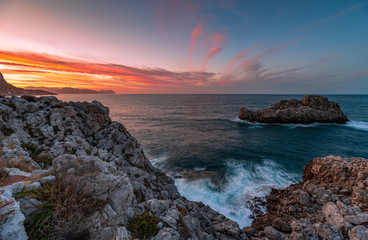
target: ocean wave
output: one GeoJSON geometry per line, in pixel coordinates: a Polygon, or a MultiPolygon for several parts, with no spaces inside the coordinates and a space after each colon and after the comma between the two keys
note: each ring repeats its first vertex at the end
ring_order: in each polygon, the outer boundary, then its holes
{"type": "Polygon", "coordinates": [[[250,122],[246,120],[242,120],[237,117],[230,119],[229,120],[233,122],[240,123],[244,124],[248,126],[248,128],[263,128],[266,124],[267,126],[267,124],[255,122],[250,122]]]}
{"type": "Polygon", "coordinates": [[[300,128],[315,128],[319,127],[338,126],[347,127],[359,130],[368,131],[368,122],[360,121],[348,121],[348,122],[344,124],[330,123],[319,123],[299,124],[290,124],[274,123],[270,124],[254,122],[250,122],[246,120],[242,120],[237,117],[230,119],[230,121],[243,124],[248,125],[248,128],[262,128],[265,126],[279,126],[291,129],[300,128]]]}
{"type": "Polygon", "coordinates": [[[360,121],[349,121],[344,125],[347,127],[359,130],[368,131],[368,122],[360,121]]]}
{"type": "Polygon", "coordinates": [[[165,155],[158,157],[152,157],[148,154],[146,153],[148,159],[150,159],[151,164],[156,167],[160,169],[165,171],[167,167],[166,164],[168,158],[169,157],[165,155]]]}
{"type": "Polygon", "coordinates": [[[272,188],[283,188],[288,186],[293,183],[297,182],[299,176],[289,173],[274,161],[265,159],[260,163],[253,164],[253,163],[242,164],[232,161],[227,161],[227,173],[225,185],[220,188],[213,183],[209,178],[194,180],[190,181],[184,178],[175,179],[176,186],[182,195],[191,200],[200,201],[208,205],[215,210],[223,214],[227,217],[237,222],[242,227],[250,225],[252,220],[249,218],[251,211],[247,208],[246,203],[247,199],[266,196],[270,192],[272,188]]]}

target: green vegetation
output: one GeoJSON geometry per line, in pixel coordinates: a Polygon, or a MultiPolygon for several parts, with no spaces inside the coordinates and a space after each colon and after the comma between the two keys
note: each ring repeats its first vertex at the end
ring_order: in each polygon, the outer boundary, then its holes
{"type": "Polygon", "coordinates": [[[131,232],[134,237],[141,239],[149,239],[154,236],[159,232],[159,228],[157,227],[158,221],[157,217],[151,216],[147,215],[149,214],[143,214],[145,215],[140,215],[133,219],[128,223],[127,229],[131,232]]]}
{"type": "Polygon", "coordinates": [[[43,208],[35,213],[25,222],[26,232],[30,239],[65,239],[68,234],[84,233],[84,226],[81,225],[81,220],[89,216],[95,212],[102,209],[106,204],[106,202],[95,198],[90,194],[86,194],[83,186],[79,185],[79,181],[68,177],[68,180],[62,179],[58,179],[54,184],[45,184],[40,188],[21,193],[15,195],[16,198],[31,197],[43,202],[43,208]]]}

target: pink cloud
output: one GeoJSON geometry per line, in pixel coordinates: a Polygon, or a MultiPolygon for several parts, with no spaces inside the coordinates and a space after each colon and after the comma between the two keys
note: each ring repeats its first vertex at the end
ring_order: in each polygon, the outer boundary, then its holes
{"type": "MultiPolygon", "coordinates": [[[[274,47],[269,48],[255,55],[250,58],[243,60],[239,65],[232,69],[233,64],[234,64],[244,56],[247,52],[243,54],[244,51],[239,54],[232,60],[236,60],[232,63],[232,61],[227,65],[231,64],[229,71],[225,71],[221,78],[220,85],[225,85],[238,80],[236,79],[240,79],[243,81],[253,81],[259,74],[261,66],[260,62],[261,58],[278,50],[286,47],[293,44],[300,39],[295,39],[274,47]]],[[[248,49],[248,52],[254,49],[250,48],[252,49],[248,49]]]]}
{"type": "Polygon", "coordinates": [[[368,72],[364,72],[360,73],[354,74],[354,76],[361,76],[368,75],[368,72]]]}
{"type": "Polygon", "coordinates": [[[248,49],[247,49],[241,52],[234,58],[229,62],[225,68],[225,72],[229,71],[235,63],[245,56],[248,53],[256,48],[256,46],[253,47],[248,49]]]}
{"type": "Polygon", "coordinates": [[[204,24],[202,23],[201,23],[194,28],[191,33],[191,39],[188,53],[189,57],[190,65],[192,65],[192,57],[193,49],[195,45],[196,41],[198,38],[203,32],[203,28],[204,24]]]}
{"type": "Polygon", "coordinates": [[[204,72],[206,71],[207,64],[210,59],[215,55],[221,51],[225,47],[214,47],[207,55],[205,59],[202,64],[201,70],[204,72]]]}

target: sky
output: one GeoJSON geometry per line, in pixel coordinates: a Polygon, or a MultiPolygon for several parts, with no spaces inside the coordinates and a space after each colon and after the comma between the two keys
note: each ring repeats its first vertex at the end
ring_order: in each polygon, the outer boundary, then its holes
{"type": "Polygon", "coordinates": [[[0,70],[8,81],[18,87],[69,87],[95,89],[110,89],[123,94],[180,93],[227,94],[304,94],[308,93],[323,94],[368,94],[368,0],[307,0],[303,1],[287,0],[216,0],[62,0],[0,0],[0,70]]]}

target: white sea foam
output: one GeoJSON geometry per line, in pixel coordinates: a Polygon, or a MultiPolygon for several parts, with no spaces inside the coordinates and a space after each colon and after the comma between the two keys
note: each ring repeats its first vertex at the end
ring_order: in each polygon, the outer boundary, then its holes
{"type": "Polygon", "coordinates": [[[206,170],[206,168],[194,167],[193,169],[197,171],[202,171],[206,170]]]}
{"type": "Polygon", "coordinates": [[[237,222],[241,227],[248,226],[252,223],[250,217],[251,211],[246,206],[246,200],[256,196],[261,197],[267,195],[272,188],[284,188],[298,180],[298,175],[288,173],[278,164],[271,160],[264,160],[260,163],[254,164],[250,163],[246,164],[240,164],[233,161],[228,161],[227,168],[228,175],[226,176],[227,182],[220,190],[214,185],[210,179],[202,179],[190,181],[183,178],[175,179],[176,184],[180,193],[188,199],[196,201],[200,201],[208,205],[215,210],[223,214],[227,217],[237,222]]]}
{"type": "Polygon", "coordinates": [[[344,125],[347,127],[348,127],[359,130],[368,131],[368,122],[360,121],[349,121],[344,125]]]}
{"type": "Polygon", "coordinates": [[[368,131],[368,122],[360,121],[349,121],[345,124],[327,123],[320,123],[300,124],[283,124],[277,123],[269,124],[254,122],[250,122],[246,120],[242,120],[237,117],[230,119],[230,121],[238,123],[242,123],[248,125],[248,128],[261,128],[265,126],[272,126],[272,125],[285,127],[290,129],[301,128],[313,128],[331,126],[338,126],[347,127],[359,130],[368,131]]]}
{"type": "Polygon", "coordinates": [[[165,155],[158,157],[154,158],[149,156],[151,155],[147,154],[146,154],[152,165],[160,169],[165,170],[166,168],[166,161],[168,158],[169,157],[165,155]]]}
{"type": "Polygon", "coordinates": [[[264,128],[262,127],[267,124],[255,122],[250,122],[246,120],[242,120],[237,117],[234,118],[228,120],[230,120],[230,121],[238,123],[246,124],[248,127],[249,128],[264,128]]]}

